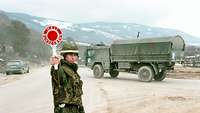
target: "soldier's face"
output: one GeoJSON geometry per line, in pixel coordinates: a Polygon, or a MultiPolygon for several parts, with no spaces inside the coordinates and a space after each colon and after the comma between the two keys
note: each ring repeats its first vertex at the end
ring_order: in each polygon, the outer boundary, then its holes
{"type": "Polygon", "coordinates": [[[74,53],[69,53],[65,56],[65,60],[66,60],[70,63],[72,64],[77,62],[78,58],[78,55],[74,53]]]}

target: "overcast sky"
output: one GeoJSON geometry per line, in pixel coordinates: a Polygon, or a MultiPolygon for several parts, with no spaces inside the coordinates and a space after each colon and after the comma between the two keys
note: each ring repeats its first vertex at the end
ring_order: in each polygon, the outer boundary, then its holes
{"type": "Polygon", "coordinates": [[[77,23],[92,22],[100,21],[113,22],[119,22],[134,23],[153,26],[168,28],[177,29],[185,32],[197,37],[200,37],[200,29],[199,31],[200,23],[200,4],[199,0],[51,0],[53,1],[47,0],[0,0],[0,9],[5,11],[12,12],[18,12],[25,13],[36,16],[51,18],[62,20],[69,22],[77,23]]]}

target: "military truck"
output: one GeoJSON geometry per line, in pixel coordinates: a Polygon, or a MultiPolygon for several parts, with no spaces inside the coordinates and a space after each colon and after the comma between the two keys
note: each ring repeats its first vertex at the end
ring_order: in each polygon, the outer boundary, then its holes
{"type": "Polygon", "coordinates": [[[87,49],[86,56],[86,65],[90,67],[93,71],[94,76],[95,78],[99,78],[103,77],[104,73],[108,72],[112,78],[114,78],[118,76],[120,71],[122,71],[134,73],[138,74],[139,81],[150,82],[154,79],[156,81],[161,81],[165,79],[167,71],[173,69],[176,61],[182,61],[183,59],[184,51],[185,47],[185,43],[182,37],[178,35],[176,36],[163,37],[149,38],[142,38],[130,40],[116,40],[109,46],[92,46],[87,49]]]}

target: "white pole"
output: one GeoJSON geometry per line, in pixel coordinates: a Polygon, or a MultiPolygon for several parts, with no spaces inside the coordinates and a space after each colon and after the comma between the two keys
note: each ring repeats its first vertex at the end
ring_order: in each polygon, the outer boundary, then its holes
{"type": "MultiPolygon", "coordinates": [[[[53,57],[57,57],[56,49],[57,51],[56,45],[52,45],[51,48],[52,46],[52,53],[53,57]]],[[[58,64],[55,64],[54,67],[55,70],[59,69],[58,68],[58,64]]]]}

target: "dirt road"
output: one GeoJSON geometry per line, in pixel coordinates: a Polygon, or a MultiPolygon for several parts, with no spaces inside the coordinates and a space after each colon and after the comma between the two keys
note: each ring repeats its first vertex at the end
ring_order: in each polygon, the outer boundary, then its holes
{"type": "MultiPolygon", "coordinates": [[[[92,75],[92,71],[87,68],[80,68],[79,71],[81,75],[84,82],[84,89],[83,102],[85,107],[86,113],[200,113],[200,80],[174,79],[168,78],[161,82],[156,82],[146,83],[138,81],[137,76],[132,74],[125,73],[121,73],[117,79],[111,79],[106,73],[105,78],[101,79],[94,79],[92,75]]],[[[39,69],[32,71],[32,73],[28,74],[19,80],[9,83],[0,85],[0,113],[53,113],[52,96],[50,79],[49,72],[49,67],[44,67],[39,69]]]]}

